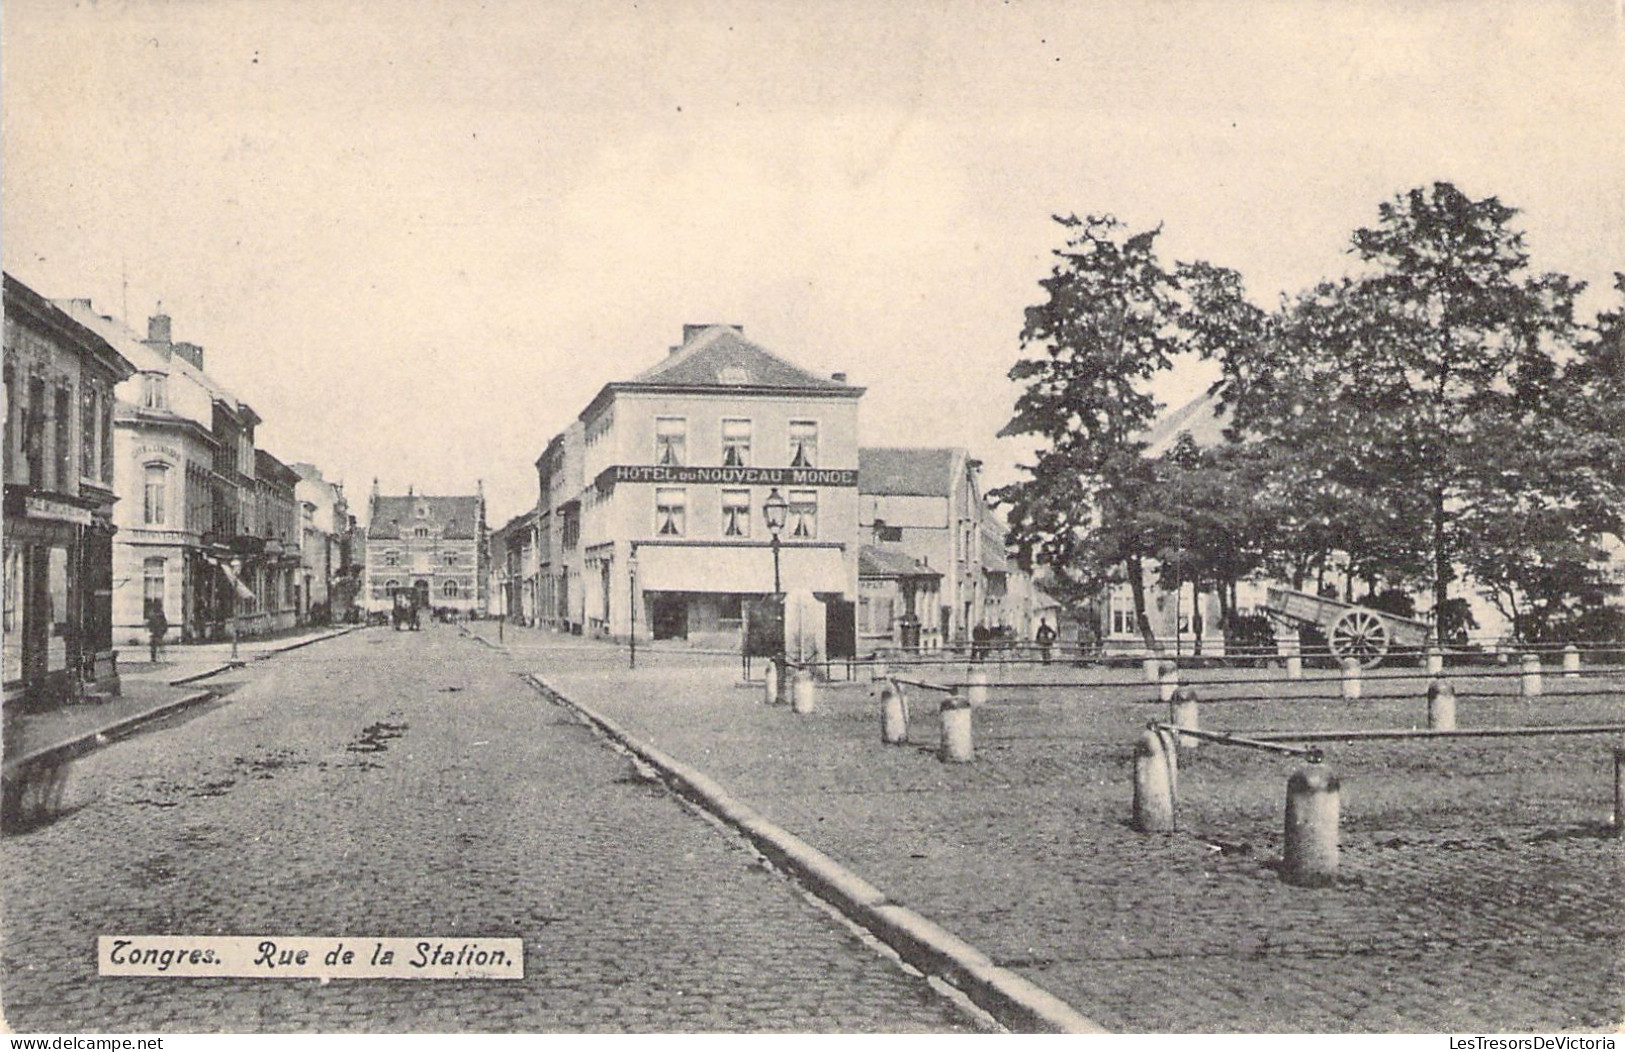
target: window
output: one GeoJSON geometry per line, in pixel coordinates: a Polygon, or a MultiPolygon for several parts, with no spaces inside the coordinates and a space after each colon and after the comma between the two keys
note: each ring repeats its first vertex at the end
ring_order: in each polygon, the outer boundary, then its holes
{"type": "Polygon", "coordinates": [[[453,551],[444,552],[444,560],[447,565],[455,565],[458,561],[458,554],[453,551]]]}
{"type": "Polygon", "coordinates": [[[737,594],[723,595],[719,603],[718,617],[721,622],[741,623],[743,619],[743,597],[737,594]]]}
{"type": "Polygon", "coordinates": [[[658,417],[656,421],[656,464],[664,466],[682,466],[686,461],[686,419],[674,417],[658,417]]]}
{"type": "Polygon", "coordinates": [[[723,419],[722,424],[722,465],[736,467],[748,466],[750,460],[750,449],[752,422],[747,419],[723,419]]]}
{"type": "Polygon", "coordinates": [[[875,597],[869,600],[869,632],[873,634],[888,634],[893,631],[894,617],[893,619],[894,601],[891,597],[875,597]]]}
{"type": "Polygon", "coordinates": [[[883,543],[900,543],[903,538],[903,527],[889,526],[876,522],[877,539],[883,543]]]}
{"type": "Polygon", "coordinates": [[[99,398],[97,392],[88,387],[82,392],[81,412],[80,476],[92,480],[98,479],[96,459],[100,446],[96,439],[99,417],[99,398]]]}
{"type": "Polygon", "coordinates": [[[748,538],[750,534],[750,502],[751,494],[749,490],[725,490],[721,494],[722,503],[723,535],[729,537],[748,538]]]}
{"type": "Polygon", "coordinates": [[[427,518],[428,514],[428,510],[427,506],[418,506],[416,509],[416,514],[418,518],[427,518]]]}
{"type": "Polygon", "coordinates": [[[453,580],[448,580],[444,582],[442,590],[443,596],[447,598],[457,598],[459,594],[457,582],[453,580]]]}
{"type": "Polygon", "coordinates": [[[148,525],[164,525],[166,521],[167,485],[168,467],[162,464],[148,464],[145,469],[144,502],[144,522],[148,525]]]}
{"type": "Polygon", "coordinates": [[[813,490],[791,490],[788,499],[788,516],[789,534],[792,538],[805,539],[813,539],[817,537],[817,492],[813,490]]]}
{"type": "Polygon", "coordinates": [[[813,421],[790,421],[790,467],[815,467],[817,463],[817,423],[813,421]]]}
{"type": "Polygon", "coordinates": [[[55,396],[55,437],[56,489],[64,491],[68,489],[70,476],[74,467],[73,462],[71,437],[72,418],[71,391],[65,384],[57,388],[55,396]]]}
{"type": "Polygon", "coordinates": [[[655,492],[656,500],[656,533],[661,536],[681,537],[685,535],[686,489],[681,488],[657,487],[655,492]]]}
{"type": "Polygon", "coordinates": [[[101,400],[100,410],[101,420],[100,436],[101,440],[100,478],[105,486],[112,487],[114,480],[114,428],[113,415],[114,399],[111,394],[106,394],[101,400]]]}
{"type": "Polygon", "coordinates": [[[144,560],[143,567],[144,574],[143,581],[144,615],[150,617],[157,609],[161,609],[164,603],[166,583],[166,560],[161,557],[149,557],[144,560]]]}
{"type": "Polygon", "coordinates": [[[167,389],[167,375],[160,373],[145,373],[143,377],[143,404],[145,408],[162,410],[168,408],[167,389]]]}
{"type": "Polygon", "coordinates": [[[422,526],[414,528],[413,535],[416,538],[427,538],[429,535],[429,531],[427,527],[420,527],[422,526]]]}
{"type": "Polygon", "coordinates": [[[29,484],[39,488],[45,488],[44,471],[45,427],[45,384],[42,378],[32,377],[29,382],[29,400],[23,411],[22,440],[22,451],[28,464],[29,484]]]}
{"type": "Polygon", "coordinates": [[[390,566],[395,566],[399,565],[400,553],[394,550],[384,552],[385,565],[390,566]]]}
{"type": "Polygon", "coordinates": [[[399,586],[399,579],[388,579],[385,585],[386,594],[392,594],[399,586]]]}

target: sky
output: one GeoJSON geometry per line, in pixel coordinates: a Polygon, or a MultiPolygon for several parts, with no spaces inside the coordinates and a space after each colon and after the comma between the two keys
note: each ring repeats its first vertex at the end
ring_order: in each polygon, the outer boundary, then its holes
{"type": "MultiPolygon", "coordinates": [[[[131,3],[6,0],[3,15],[3,259],[7,271],[50,298],[85,297],[140,330],[160,300],[178,339],[204,345],[208,369],[264,417],[258,443],[287,462],[314,461],[360,503],[375,476],[385,492],[469,493],[483,479],[493,527],[536,503],[535,457],[603,386],[654,365],[690,322],[732,323],[781,356],[863,386],[863,445],[963,445],[984,460],[987,486],[1014,480],[1034,441],[996,439],[1018,392],[1005,376],[1021,352],[1019,330],[1062,237],[1052,214],[1110,212],[1137,229],[1163,224],[1162,254],[1238,268],[1260,306],[1350,268],[1348,237],[1396,193],[1440,179],[1519,208],[1534,266],[1591,282],[1587,311],[1609,305],[1613,271],[1625,269],[1625,1],[1408,3],[675,2],[212,0],[131,3]]],[[[1177,406],[1212,379],[1212,363],[1183,363],[1157,390],[1177,406]]]]}

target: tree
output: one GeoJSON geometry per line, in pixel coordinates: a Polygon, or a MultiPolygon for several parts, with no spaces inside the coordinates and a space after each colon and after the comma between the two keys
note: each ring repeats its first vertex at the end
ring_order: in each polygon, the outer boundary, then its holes
{"type": "MultiPolygon", "coordinates": [[[[1181,263],[1171,272],[1159,261],[1154,248],[1161,227],[1133,234],[1113,217],[1094,215],[1085,220],[1055,216],[1067,236],[1050,276],[1042,282],[1047,301],[1027,309],[1021,340],[1025,356],[1009,371],[1010,379],[1026,385],[1001,436],[1036,435],[1047,441],[1033,465],[1023,468],[1033,477],[994,492],[995,499],[1010,505],[1010,538],[1024,567],[1042,563],[1078,590],[1093,585],[1097,591],[1120,575],[1130,585],[1138,629],[1149,647],[1157,646],[1146,611],[1145,560],[1160,556],[1179,561],[1181,554],[1168,548],[1168,538],[1180,532],[1170,522],[1187,514],[1170,504],[1166,492],[1168,467],[1146,458],[1143,437],[1161,409],[1147,383],[1182,354],[1214,355],[1235,342],[1255,338],[1265,315],[1246,302],[1237,273],[1203,262],[1181,263]]],[[[1190,528],[1203,539],[1202,574],[1226,572],[1214,555],[1210,522],[1190,528]]],[[[1205,493],[1223,479],[1210,473],[1184,479],[1205,493]]]]}
{"type": "Polygon", "coordinates": [[[1496,461],[1488,446],[1512,421],[1528,417],[1519,400],[1537,399],[1554,374],[1555,351],[1572,333],[1575,284],[1558,274],[1530,275],[1522,235],[1510,225],[1516,212],[1493,197],[1475,200],[1443,182],[1407,192],[1379,207],[1378,223],[1354,233],[1351,248],[1367,268],[1354,278],[1322,284],[1281,311],[1271,337],[1225,361],[1226,394],[1236,408],[1237,425],[1299,455],[1309,497],[1332,500],[1323,521],[1324,541],[1347,555],[1350,574],[1373,581],[1419,569],[1431,585],[1435,611],[1445,608],[1456,567],[1470,548],[1467,528],[1496,461]]]}
{"type": "Polygon", "coordinates": [[[1053,217],[1066,234],[1050,276],[1041,282],[1047,299],[1027,309],[1020,342],[1025,353],[1007,375],[1025,387],[1001,436],[1036,435],[1047,442],[1025,470],[1033,477],[995,491],[991,496],[1009,506],[1010,537],[1024,570],[1040,563],[1076,585],[1105,581],[1112,567],[1121,565],[1132,590],[1137,624],[1149,647],[1156,644],[1146,612],[1142,562],[1153,553],[1138,515],[1155,477],[1138,436],[1151,424],[1159,407],[1145,383],[1168,367],[1179,349],[1174,332],[1179,310],[1175,277],[1159,262],[1154,249],[1161,227],[1132,234],[1112,216],[1090,215],[1086,221],[1073,215],[1053,217]]]}
{"type": "MultiPolygon", "coordinates": [[[[1548,640],[1556,627],[1600,603],[1607,592],[1617,591],[1602,571],[1608,553],[1598,542],[1604,534],[1620,535],[1625,488],[1625,311],[1603,312],[1567,365],[1528,369],[1515,380],[1517,395],[1495,428],[1474,445],[1477,497],[1463,509],[1464,564],[1513,625],[1520,640],[1548,640]]],[[[1625,293],[1624,275],[1615,278],[1625,293]]]]}

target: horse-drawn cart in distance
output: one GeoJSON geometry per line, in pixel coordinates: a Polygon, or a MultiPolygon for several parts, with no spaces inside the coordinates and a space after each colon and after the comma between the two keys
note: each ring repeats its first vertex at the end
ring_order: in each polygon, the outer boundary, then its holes
{"type": "Polygon", "coordinates": [[[1416,650],[1425,646],[1433,629],[1426,622],[1290,589],[1270,587],[1264,611],[1274,620],[1295,629],[1307,626],[1318,628],[1326,637],[1330,653],[1338,659],[1352,658],[1364,668],[1374,668],[1396,647],[1416,650]]]}

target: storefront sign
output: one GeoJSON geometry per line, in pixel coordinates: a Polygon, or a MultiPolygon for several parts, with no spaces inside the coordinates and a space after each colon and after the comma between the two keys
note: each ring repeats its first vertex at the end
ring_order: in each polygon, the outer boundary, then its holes
{"type": "Polygon", "coordinates": [[[24,503],[24,513],[29,517],[70,523],[85,526],[92,525],[91,511],[64,502],[33,496],[27,496],[24,503]]]}
{"type": "Polygon", "coordinates": [[[675,484],[702,483],[732,485],[809,486],[816,487],[857,487],[856,469],[801,468],[668,466],[654,465],[621,465],[605,469],[595,480],[599,488],[611,488],[617,483],[654,483],[675,484]]]}

